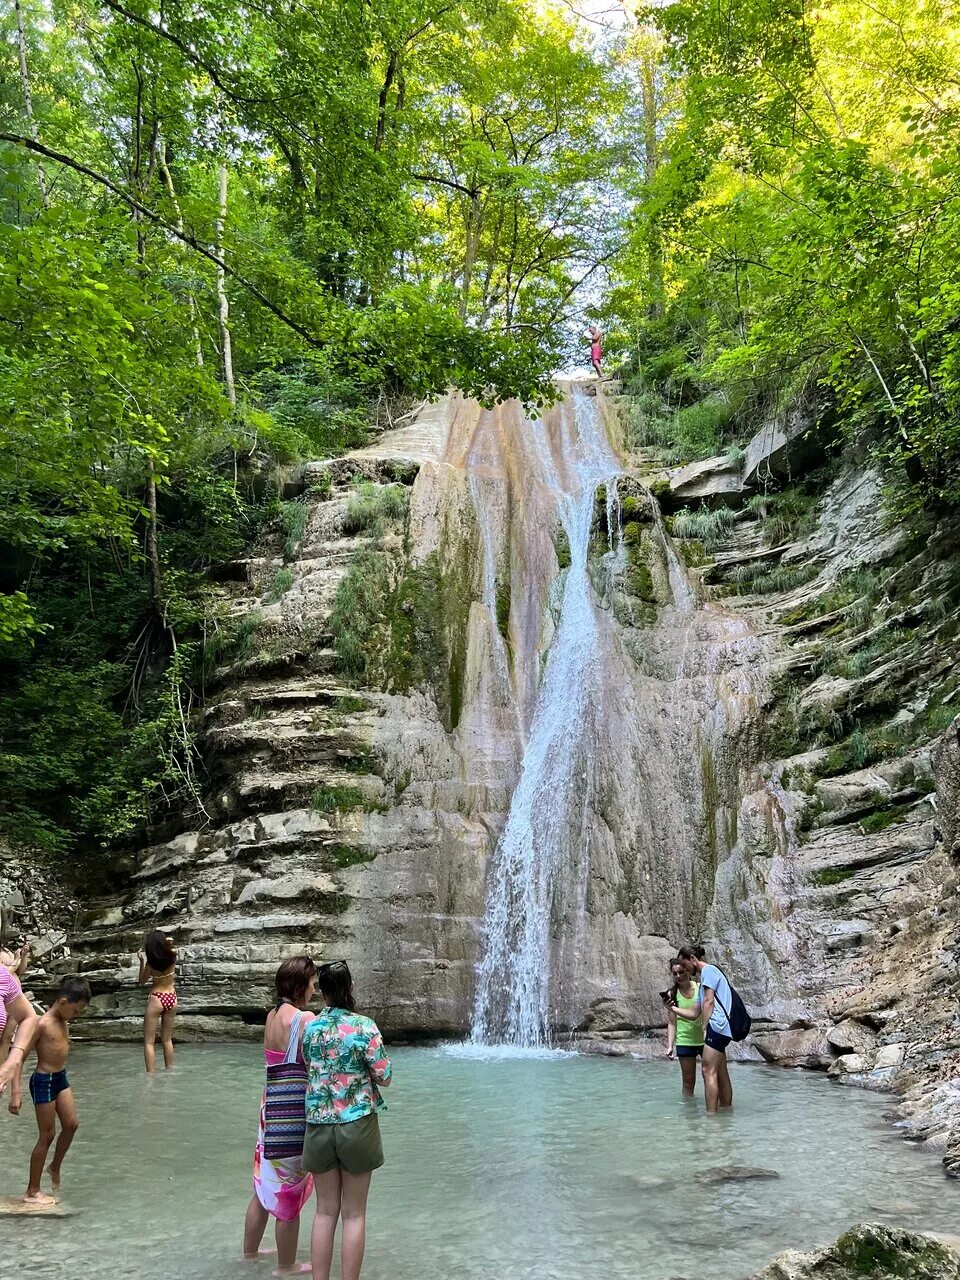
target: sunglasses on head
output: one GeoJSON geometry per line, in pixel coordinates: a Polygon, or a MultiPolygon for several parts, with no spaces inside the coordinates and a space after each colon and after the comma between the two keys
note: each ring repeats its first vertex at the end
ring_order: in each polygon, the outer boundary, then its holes
{"type": "Polygon", "coordinates": [[[343,972],[348,970],[347,962],[343,960],[336,960],[338,961],[320,963],[316,965],[317,971],[319,973],[343,972]]]}

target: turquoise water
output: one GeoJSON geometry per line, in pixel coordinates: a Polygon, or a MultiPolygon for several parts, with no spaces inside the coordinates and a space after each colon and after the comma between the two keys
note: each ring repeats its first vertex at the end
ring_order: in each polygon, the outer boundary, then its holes
{"type": "MultiPolygon", "coordinates": [[[[937,1161],[899,1140],[881,1117],[885,1101],[807,1074],[735,1066],[736,1113],[710,1119],[680,1098],[676,1063],[581,1057],[477,1059],[460,1050],[396,1049],[395,1079],[381,1123],[388,1164],[373,1177],[365,1280],[741,1280],[783,1248],[823,1242],[857,1219],[954,1231],[960,1212],[960,1188],[944,1179],[937,1161]],[[777,1179],[710,1184],[697,1177],[717,1166],[754,1166],[777,1172],[777,1179]]],[[[269,1277],[271,1265],[239,1262],[243,1212],[248,1201],[261,1072],[256,1046],[181,1046],[174,1073],[145,1077],[138,1047],[75,1047],[70,1068],[82,1125],[64,1167],[64,1199],[75,1216],[59,1219],[0,1218],[0,1274],[63,1280],[205,1280],[240,1275],[269,1277]]],[[[17,1119],[0,1113],[1,1195],[21,1193],[35,1130],[31,1107],[17,1119]]],[[[305,1212],[300,1241],[306,1246],[310,1213],[305,1212]]]]}

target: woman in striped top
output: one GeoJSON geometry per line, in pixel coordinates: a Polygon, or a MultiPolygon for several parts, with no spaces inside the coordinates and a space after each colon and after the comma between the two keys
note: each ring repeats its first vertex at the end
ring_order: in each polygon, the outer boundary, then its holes
{"type": "Polygon", "coordinates": [[[244,1233],[244,1258],[256,1258],[270,1215],[276,1219],[276,1237],[279,1273],[295,1273],[300,1211],[313,1191],[313,1176],[302,1168],[302,1154],[305,1126],[305,1097],[307,1076],[301,1047],[306,1026],[314,1016],[308,1007],[316,990],[316,964],[306,956],[297,956],[284,961],[276,975],[277,1004],[267,1017],[264,1040],[266,1083],[261,1103],[259,1129],[254,1164],[254,1194],[247,1209],[244,1233]]]}

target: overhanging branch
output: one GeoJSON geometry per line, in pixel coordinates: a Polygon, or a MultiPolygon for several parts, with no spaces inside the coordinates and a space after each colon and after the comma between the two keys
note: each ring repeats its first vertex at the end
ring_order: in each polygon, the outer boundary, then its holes
{"type": "Polygon", "coordinates": [[[222,258],[185,231],[180,230],[155,211],[125,191],[110,179],[73,158],[22,135],[0,132],[0,141],[15,145],[63,165],[99,184],[116,195],[131,208],[217,266],[244,288],[285,325],[314,347],[321,348],[324,344],[299,323],[288,315],[247,278],[224,262],[222,258]]]}

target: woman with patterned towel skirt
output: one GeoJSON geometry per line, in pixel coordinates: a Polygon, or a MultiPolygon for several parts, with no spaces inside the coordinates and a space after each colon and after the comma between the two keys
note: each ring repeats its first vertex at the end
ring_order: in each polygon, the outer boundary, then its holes
{"type": "Polygon", "coordinates": [[[296,1260],[300,1211],[313,1192],[314,1177],[301,1167],[305,1127],[305,1100],[307,1073],[302,1054],[303,1033],[314,1016],[308,1007],[316,988],[316,965],[306,956],[296,956],[284,961],[276,975],[277,1004],[267,1017],[264,1039],[266,1082],[261,1104],[258,1137],[254,1161],[254,1194],[246,1212],[243,1249],[245,1259],[256,1259],[270,1215],[276,1219],[278,1274],[292,1274],[309,1270],[309,1266],[298,1267],[296,1260]]]}

